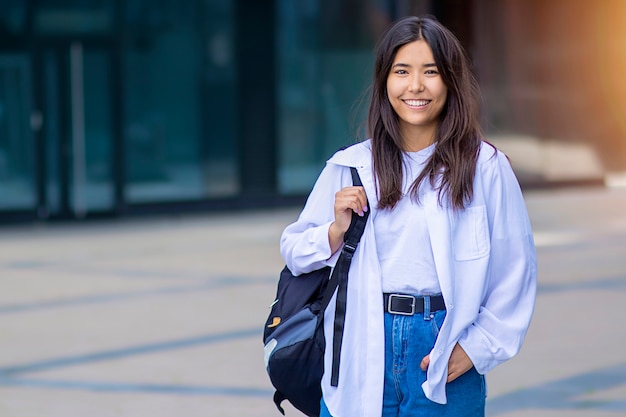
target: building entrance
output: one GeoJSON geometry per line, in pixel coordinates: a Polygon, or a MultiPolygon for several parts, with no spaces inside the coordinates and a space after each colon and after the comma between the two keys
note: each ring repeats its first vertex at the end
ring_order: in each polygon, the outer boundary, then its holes
{"type": "Polygon", "coordinates": [[[45,171],[42,176],[40,216],[54,218],[81,218],[90,214],[112,212],[116,204],[114,128],[112,102],[112,70],[110,49],[78,40],[58,40],[53,43],[42,45],[37,55],[39,61],[37,79],[37,110],[33,113],[35,133],[41,136],[41,165],[45,171]]]}

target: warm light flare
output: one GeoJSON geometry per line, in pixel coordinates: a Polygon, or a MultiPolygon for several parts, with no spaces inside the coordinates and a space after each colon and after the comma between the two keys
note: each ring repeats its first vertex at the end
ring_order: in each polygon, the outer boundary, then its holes
{"type": "Polygon", "coordinates": [[[588,75],[599,78],[601,89],[601,96],[605,105],[602,110],[610,113],[614,122],[618,125],[620,136],[614,139],[620,144],[620,149],[624,150],[626,139],[626,2],[619,0],[593,2],[591,7],[594,39],[594,43],[597,47],[597,56],[592,60],[598,62],[598,70],[595,75],[588,75]]]}

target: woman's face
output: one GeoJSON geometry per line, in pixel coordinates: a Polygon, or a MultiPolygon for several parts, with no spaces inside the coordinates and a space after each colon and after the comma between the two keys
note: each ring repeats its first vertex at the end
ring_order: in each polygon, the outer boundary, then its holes
{"type": "Polygon", "coordinates": [[[439,117],[445,105],[447,96],[447,89],[436,66],[430,46],[423,40],[418,40],[399,47],[387,79],[387,92],[388,98],[399,119],[400,127],[403,138],[409,144],[418,137],[421,141],[425,136],[432,140],[439,123],[439,117]]]}

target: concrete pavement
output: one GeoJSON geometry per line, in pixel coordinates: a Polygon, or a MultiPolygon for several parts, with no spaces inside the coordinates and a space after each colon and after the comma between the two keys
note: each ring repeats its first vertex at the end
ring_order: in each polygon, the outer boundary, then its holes
{"type": "MultiPolygon", "coordinates": [[[[279,416],[271,401],[272,390],[263,369],[262,326],[274,294],[277,275],[283,263],[277,251],[281,230],[297,216],[297,208],[257,212],[124,220],[65,225],[27,225],[0,228],[0,417],[72,417],[279,416]]],[[[489,373],[488,416],[595,417],[626,415],[626,189],[587,188],[528,192],[526,196],[538,248],[540,278],[536,313],[521,355],[489,373]]],[[[288,407],[287,416],[301,415],[288,407]]]]}

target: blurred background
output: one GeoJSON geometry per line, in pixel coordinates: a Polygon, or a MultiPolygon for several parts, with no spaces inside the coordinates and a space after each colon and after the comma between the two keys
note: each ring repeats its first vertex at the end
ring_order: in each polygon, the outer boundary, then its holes
{"type": "MultiPolygon", "coordinates": [[[[375,42],[389,24],[403,15],[433,14],[457,34],[471,56],[483,93],[482,123],[487,139],[508,153],[523,188],[537,246],[539,285],[535,315],[520,356],[489,373],[488,417],[611,417],[626,414],[625,295],[626,281],[626,0],[0,0],[0,417],[174,417],[178,416],[267,417],[279,415],[271,400],[273,392],[264,369],[261,334],[283,262],[277,249],[281,231],[295,219],[324,162],[338,148],[368,137],[364,127],[375,42]]],[[[287,416],[299,415],[288,407],[287,416]]]]}
{"type": "Polygon", "coordinates": [[[139,214],[272,207],[302,202],[327,158],[339,147],[367,137],[364,125],[375,42],[391,21],[408,14],[433,14],[456,33],[470,54],[484,95],[483,125],[487,138],[507,152],[525,188],[578,183],[620,185],[626,170],[626,41],[626,2],[617,0],[93,0],[0,0],[0,222],[133,216],[139,214]]]}

